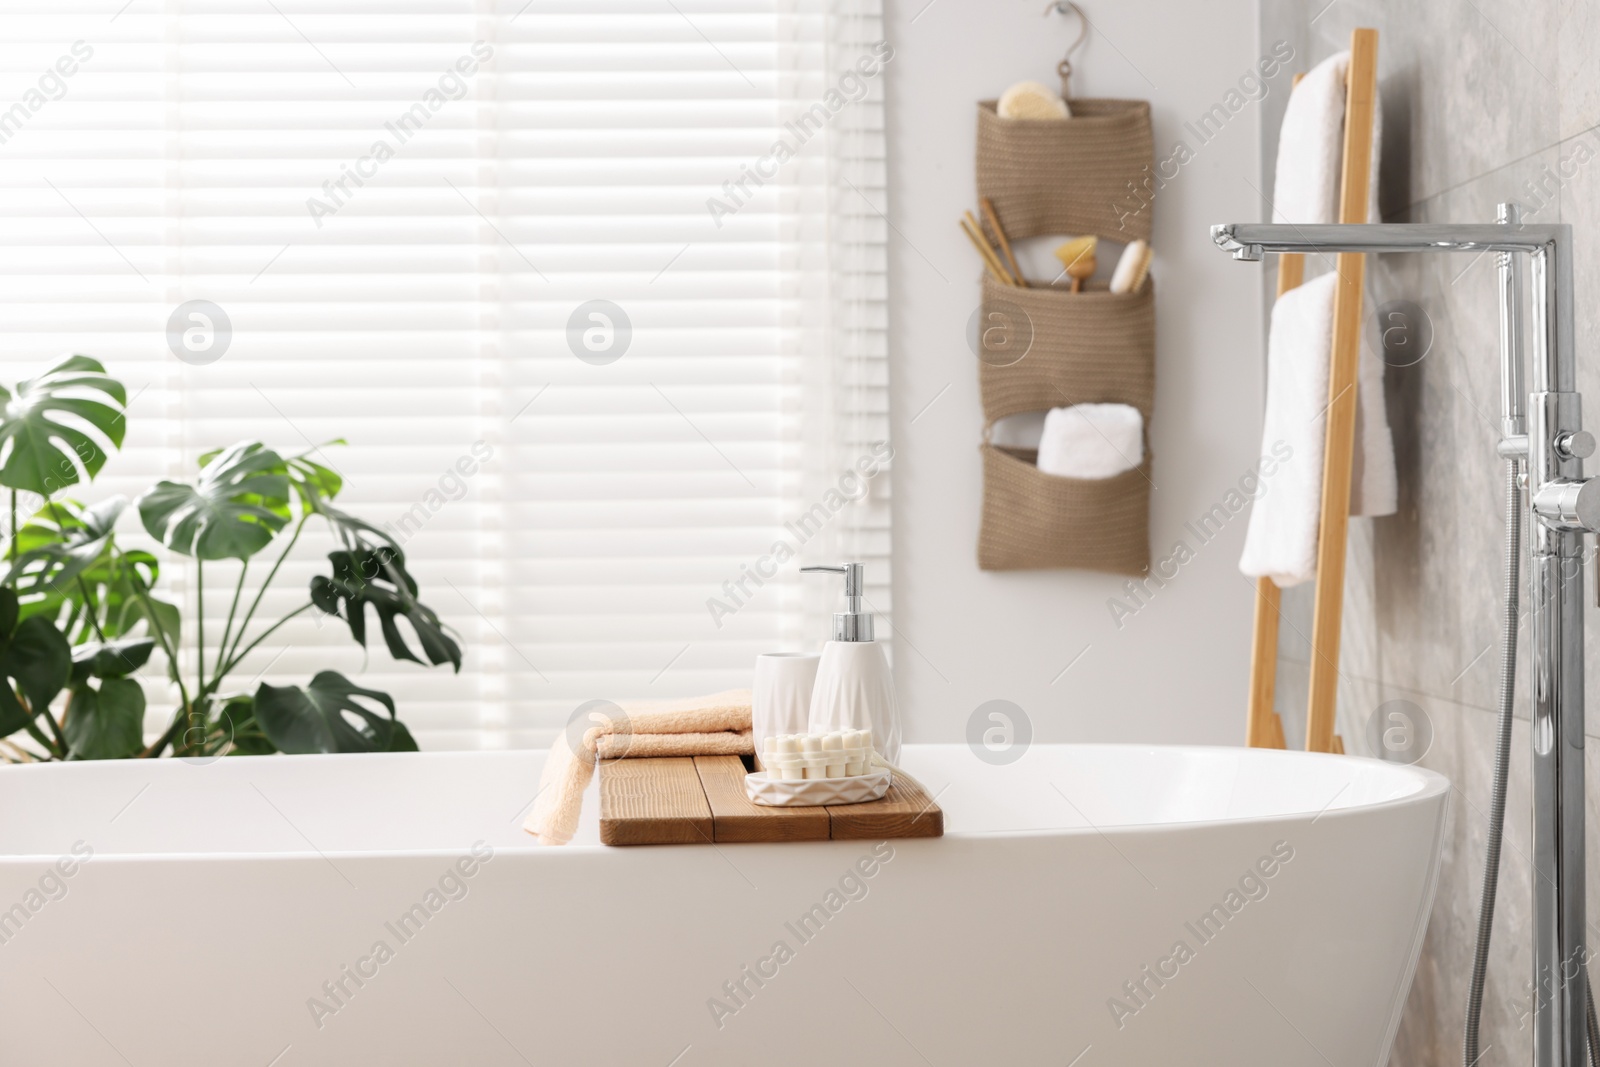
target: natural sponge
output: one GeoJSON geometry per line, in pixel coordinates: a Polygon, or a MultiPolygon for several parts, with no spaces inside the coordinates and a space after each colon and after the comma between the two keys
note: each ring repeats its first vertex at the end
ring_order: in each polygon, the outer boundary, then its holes
{"type": "Polygon", "coordinates": [[[1000,96],[997,107],[998,116],[1005,119],[1043,120],[1064,119],[1070,117],[1068,105],[1059,95],[1040,83],[1025,80],[1012,86],[1000,96]]]}

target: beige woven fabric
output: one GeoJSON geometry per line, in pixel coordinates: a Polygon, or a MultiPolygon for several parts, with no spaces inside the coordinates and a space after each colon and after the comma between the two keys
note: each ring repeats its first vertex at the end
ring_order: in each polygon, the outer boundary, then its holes
{"type": "MultiPolygon", "coordinates": [[[[1083,403],[1124,403],[1139,409],[1147,424],[1144,465],[1107,479],[1064,478],[1039,472],[1035,452],[991,445],[985,432],[983,505],[978,550],[979,566],[986,570],[1080,568],[1139,576],[1149,569],[1148,529],[1150,486],[1149,424],[1154,403],[1155,317],[1153,281],[1131,294],[1112,294],[1101,286],[1074,294],[1064,287],[1014,288],[985,277],[978,339],[982,403],[987,425],[1007,416],[1083,403]]],[[[979,104],[976,163],[978,196],[989,197],[1010,238],[1092,234],[1120,242],[1149,238],[1152,215],[1153,140],[1147,101],[1079,99],[1070,102],[1073,117],[1063,121],[1002,120],[992,100],[979,104]]]]}
{"type": "Polygon", "coordinates": [[[1149,570],[1148,530],[1150,461],[1148,451],[1143,466],[1108,479],[1085,480],[1042,474],[1035,465],[1035,452],[983,444],[984,496],[978,551],[979,567],[987,571],[1053,568],[1081,568],[1138,576],[1149,570]]]}
{"type": "Polygon", "coordinates": [[[1002,285],[985,275],[980,335],[980,388],[985,418],[990,422],[1015,414],[1086,403],[1123,403],[1137,408],[1148,424],[1153,411],[1155,380],[1155,311],[1153,282],[1148,279],[1135,294],[1113,294],[1102,287],[1074,294],[1064,287],[1024,289],[1002,285]]]}
{"type": "Polygon", "coordinates": [[[998,117],[995,101],[982,101],[978,108],[976,166],[978,195],[992,200],[1000,220],[1012,239],[1052,234],[1078,235],[1093,234],[1115,240],[1149,239],[1151,231],[1154,155],[1149,102],[1135,100],[1071,99],[1072,118],[1064,120],[1011,120],[998,117]]]}

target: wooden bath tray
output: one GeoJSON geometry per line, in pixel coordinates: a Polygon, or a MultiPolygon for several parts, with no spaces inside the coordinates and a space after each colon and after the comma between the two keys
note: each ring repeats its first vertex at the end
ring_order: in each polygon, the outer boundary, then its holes
{"type": "Polygon", "coordinates": [[[771,807],[754,804],[747,798],[743,779],[748,769],[737,755],[693,757],[613,760],[600,765],[600,831],[602,843],[613,846],[897,838],[943,836],[943,812],[914,780],[899,776],[881,801],[823,807],[771,807]]]}

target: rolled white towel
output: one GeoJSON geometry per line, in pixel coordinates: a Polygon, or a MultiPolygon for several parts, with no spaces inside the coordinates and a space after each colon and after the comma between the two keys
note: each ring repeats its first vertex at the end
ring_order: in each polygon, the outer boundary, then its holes
{"type": "Polygon", "coordinates": [[[1042,473],[1084,479],[1105,479],[1138,467],[1143,463],[1143,418],[1136,408],[1122,404],[1081,404],[1070,407],[1051,409],[1046,416],[1038,453],[1037,467],[1042,473]]]}

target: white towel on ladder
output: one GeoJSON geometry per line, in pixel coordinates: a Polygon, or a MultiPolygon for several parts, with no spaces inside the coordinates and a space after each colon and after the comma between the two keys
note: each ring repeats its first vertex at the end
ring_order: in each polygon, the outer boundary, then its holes
{"type": "MultiPolygon", "coordinates": [[[[1346,80],[1351,53],[1347,50],[1331,56],[1309,71],[1292,90],[1281,126],[1273,192],[1273,223],[1330,224],[1338,222],[1339,190],[1342,173],[1344,112],[1346,99],[1346,80]]],[[[1381,107],[1375,97],[1371,163],[1369,175],[1368,221],[1379,221],[1377,197],[1381,135],[1381,107]]]]}
{"type": "MultiPolygon", "coordinates": [[[[1261,453],[1264,458],[1291,449],[1290,459],[1281,461],[1253,507],[1239,568],[1252,577],[1271,576],[1280,587],[1298,584],[1314,577],[1319,526],[1334,305],[1338,276],[1329,272],[1280,297],[1273,310],[1269,335],[1267,405],[1261,453]]],[[[1335,222],[1342,153],[1345,83],[1349,52],[1330,57],[1309,72],[1292,93],[1284,118],[1276,170],[1274,221],[1307,224],[1335,222]]],[[[1382,360],[1365,342],[1358,361],[1358,399],[1350,514],[1372,516],[1394,513],[1397,506],[1397,481],[1392,438],[1387,420],[1382,360]]],[[[1377,220],[1376,197],[1381,109],[1375,108],[1368,219],[1377,220]]]]}
{"type": "Polygon", "coordinates": [[[1327,404],[1333,299],[1338,277],[1330,273],[1283,294],[1273,306],[1269,333],[1267,403],[1261,454],[1264,460],[1260,493],[1251,510],[1240,569],[1252,577],[1270,577],[1280,586],[1299,584],[1315,576],[1326,421],[1319,413],[1327,404]]]}

